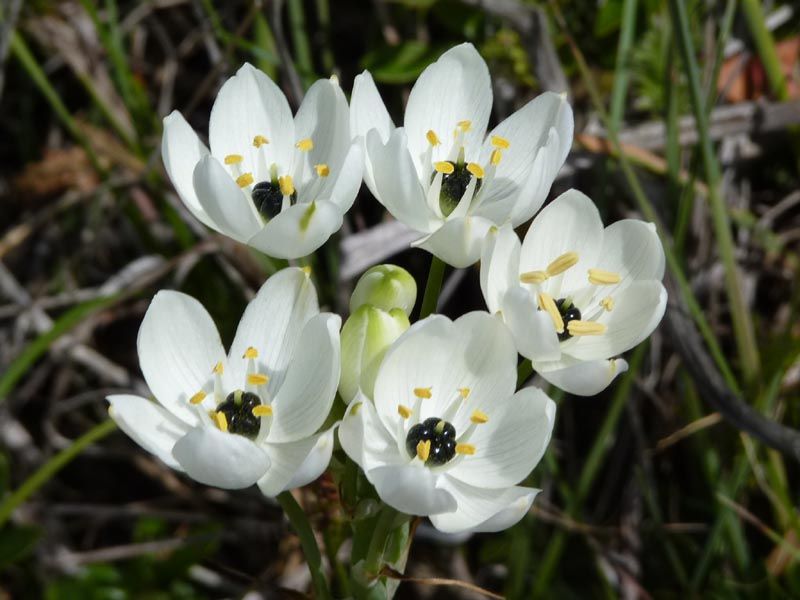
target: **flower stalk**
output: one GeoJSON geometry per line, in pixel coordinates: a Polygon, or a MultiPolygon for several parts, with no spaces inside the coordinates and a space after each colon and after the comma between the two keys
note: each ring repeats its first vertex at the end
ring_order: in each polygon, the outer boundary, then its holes
{"type": "Polygon", "coordinates": [[[431,263],[420,312],[420,320],[432,314],[436,311],[439,296],[441,291],[444,272],[446,264],[436,256],[432,255],[431,263]]]}

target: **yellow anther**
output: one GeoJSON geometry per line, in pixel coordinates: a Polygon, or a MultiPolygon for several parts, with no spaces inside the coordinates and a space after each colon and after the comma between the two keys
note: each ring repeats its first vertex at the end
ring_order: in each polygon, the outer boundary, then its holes
{"type": "Polygon", "coordinates": [[[470,418],[471,422],[477,424],[483,424],[489,421],[489,417],[485,413],[479,410],[475,410],[472,414],[470,418]]]}
{"type": "Polygon", "coordinates": [[[490,163],[495,166],[499,165],[501,161],[502,157],[502,152],[498,149],[496,149],[492,151],[490,158],[490,163]]]}
{"type": "Polygon", "coordinates": [[[248,172],[241,175],[236,178],[236,182],[239,187],[245,187],[250,185],[254,182],[254,178],[252,174],[248,172]]]}
{"type": "Polygon", "coordinates": [[[538,294],[538,304],[539,308],[545,311],[550,315],[557,333],[564,333],[564,324],[563,319],[553,298],[548,294],[543,292],[538,294]]]}
{"type": "Polygon", "coordinates": [[[428,130],[426,134],[426,137],[428,141],[431,146],[437,146],[441,143],[438,137],[434,131],[432,130],[428,130]]]}
{"type": "Polygon", "coordinates": [[[434,163],[434,169],[438,172],[445,174],[450,174],[454,172],[454,168],[453,164],[447,161],[442,161],[434,163]]]}
{"type": "Polygon", "coordinates": [[[295,193],[295,188],[293,184],[293,179],[289,174],[278,178],[280,190],[282,195],[286,196],[290,196],[295,193]]]}
{"type": "Polygon", "coordinates": [[[470,120],[462,120],[457,123],[457,127],[463,132],[465,133],[471,130],[472,124],[470,120]]]}
{"type": "Polygon", "coordinates": [[[266,375],[258,373],[253,373],[248,375],[246,379],[248,384],[255,385],[264,385],[268,383],[270,378],[266,375]]]}
{"type": "Polygon", "coordinates": [[[253,146],[257,148],[260,148],[261,146],[269,143],[269,141],[265,136],[261,135],[256,135],[253,140],[253,146]]]}
{"type": "Polygon", "coordinates": [[[241,163],[243,160],[243,156],[236,154],[231,154],[224,157],[224,163],[227,165],[231,165],[241,163]]]}
{"type": "Polygon", "coordinates": [[[462,387],[464,388],[459,388],[458,391],[462,399],[467,399],[471,392],[471,389],[467,387],[462,387]]]}
{"type": "Polygon", "coordinates": [[[601,323],[590,321],[572,320],[567,325],[568,332],[573,336],[590,335],[600,335],[606,332],[607,327],[601,323]]]}
{"type": "Polygon", "coordinates": [[[273,408],[269,405],[259,405],[254,407],[251,411],[254,417],[267,417],[273,415],[273,408]]]}
{"type": "Polygon", "coordinates": [[[194,394],[189,400],[191,404],[195,405],[199,404],[203,402],[207,395],[204,391],[201,390],[194,394]]]}
{"type": "Polygon", "coordinates": [[[215,412],[213,417],[218,428],[223,432],[228,432],[228,424],[227,419],[224,413],[220,412],[215,412]]]}
{"type": "Polygon", "coordinates": [[[540,271],[531,271],[523,273],[518,277],[522,283],[535,284],[541,284],[550,277],[547,272],[538,270],[540,271]]]}
{"type": "Polygon", "coordinates": [[[398,405],[397,410],[399,415],[404,419],[406,419],[410,417],[412,413],[411,409],[403,405],[398,405]]]}
{"type": "Polygon", "coordinates": [[[242,358],[250,359],[254,359],[258,357],[258,353],[257,349],[251,346],[245,350],[245,351],[242,358]]]}
{"type": "Polygon", "coordinates": [[[213,373],[218,375],[222,375],[224,371],[224,366],[222,362],[221,361],[216,363],[212,370],[213,373]]]}
{"type": "Polygon", "coordinates": [[[427,461],[430,455],[431,444],[431,440],[427,440],[425,441],[421,441],[417,444],[416,449],[417,455],[423,462],[427,461]]]}
{"type": "Polygon", "coordinates": [[[310,276],[312,272],[312,268],[309,266],[304,266],[300,269],[304,272],[306,276],[310,276]]]}
{"type": "Polygon", "coordinates": [[[350,413],[352,416],[356,416],[360,410],[363,403],[362,402],[358,402],[353,405],[351,410],[350,413]]]}
{"type": "Polygon", "coordinates": [[[600,301],[600,305],[607,311],[609,311],[613,310],[614,304],[614,299],[610,296],[604,298],[600,301]]]}
{"type": "Polygon", "coordinates": [[[466,169],[474,176],[478,179],[484,178],[484,169],[479,164],[471,162],[467,164],[466,169]]]}
{"type": "Polygon", "coordinates": [[[476,451],[475,445],[465,443],[461,443],[456,445],[455,451],[457,454],[468,455],[474,455],[476,451]]]}
{"type": "Polygon", "coordinates": [[[565,271],[573,266],[578,262],[579,258],[578,254],[575,252],[568,252],[561,255],[554,260],[547,266],[546,271],[549,276],[555,276],[565,271]]]}
{"type": "Polygon", "coordinates": [[[307,152],[314,148],[314,144],[312,138],[304,138],[296,143],[296,146],[300,151],[307,152]]]}
{"type": "Polygon", "coordinates": [[[491,142],[492,146],[496,147],[496,148],[504,150],[510,148],[510,142],[505,138],[494,134],[491,138],[491,142]]]}
{"type": "Polygon", "coordinates": [[[314,166],[316,172],[319,177],[328,177],[330,174],[330,169],[328,165],[323,163],[324,164],[318,164],[314,166]]]}
{"type": "Polygon", "coordinates": [[[588,269],[589,282],[595,285],[608,285],[620,283],[621,278],[618,273],[597,269],[588,269]]]}
{"type": "Polygon", "coordinates": [[[431,398],[432,394],[432,387],[419,387],[413,389],[413,393],[417,398],[426,399],[431,398]]]}

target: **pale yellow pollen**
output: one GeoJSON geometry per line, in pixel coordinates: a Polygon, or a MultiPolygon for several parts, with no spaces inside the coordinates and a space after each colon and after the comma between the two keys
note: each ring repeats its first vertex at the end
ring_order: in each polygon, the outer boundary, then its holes
{"type": "Polygon", "coordinates": [[[619,283],[621,278],[618,273],[597,269],[588,269],[589,282],[595,285],[610,285],[619,283]]]}
{"type": "Polygon", "coordinates": [[[251,412],[252,412],[253,416],[258,417],[267,417],[273,415],[273,410],[271,406],[267,405],[258,405],[253,408],[251,412]]]}
{"type": "Polygon", "coordinates": [[[475,455],[476,449],[474,445],[466,443],[461,443],[456,445],[455,451],[457,454],[468,455],[475,455]]]}
{"type": "Polygon", "coordinates": [[[207,395],[204,391],[201,390],[194,394],[189,400],[191,404],[195,405],[199,404],[203,402],[207,395]]]}
{"type": "Polygon", "coordinates": [[[228,432],[228,424],[227,419],[224,413],[220,412],[215,412],[213,417],[218,428],[223,432],[228,432]]]}
{"type": "Polygon", "coordinates": [[[491,138],[491,142],[492,146],[496,147],[496,148],[504,150],[510,148],[510,142],[505,138],[494,134],[491,138]]]}
{"type": "Polygon", "coordinates": [[[550,315],[557,333],[564,333],[564,324],[563,319],[553,298],[548,294],[543,292],[538,294],[538,304],[539,308],[545,311],[550,315]]]}
{"type": "Polygon", "coordinates": [[[535,284],[541,284],[550,277],[545,271],[536,270],[538,271],[531,271],[523,273],[518,277],[522,283],[535,284]]]}
{"type": "Polygon", "coordinates": [[[351,409],[350,413],[352,416],[356,416],[360,410],[363,403],[362,402],[358,402],[353,405],[351,409]]]}
{"type": "Polygon", "coordinates": [[[604,298],[600,301],[600,305],[607,311],[609,311],[613,310],[614,304],[614,299],[610,296],[604,298]]]}
{"type": "Polygon", "coordinates": [[[222,362],[220,361],[221,362],[217,362],[215,366],[213,367],[212,372],[215,374],[222,375],[224,371],[224,367],[222,362]]]}
{"type": "Polygon", "coordinates": [[[406,406],[402,405],[398,405],[397,410],[399,415],[404,419],[408,419],[411,415],[412,414],[412,410],[406,406]]]}
{"type": "Polygon", "coordinates": [[[472,124],[473,123],[469,120],[462,120],[457,123],[457,127],[463,132],[465,133],[471,130],[472,124]]]}
{"type": "Polygon", "coordinates": [[[432,387],[418,387],[413,389],[413,393],[417,398],[426,399],[431,398],[432,394],[432,387]]]}
{"type": "Polygon", "coordinates": [[[310,276],[312,272],[312,270],[310,266],[304,266],[300,268],[305,274],[306,276],[310,276]]]}
{"type": "Polygon", "coordinates": [[[445,161],[442,161],[434,163],[434,169],[438,172],[445,174],[450,174],[454,172],[454,166],[449,162],[445,161]]]}
{"type": "Polygon", "coordinates": [[[312,138],[305,138],[296,142],[296,146],[300,151],[307,152],[314,148],[314,144],[312,138]]]}
{"type": "Polygon", "coordinates": [[[474,176],[479,179],[483,178],[485,174],[483,167],[476,163],[467,163],[466,169],[474,176]]]}
{"type": "Polygon", "coordinates": [[[462,387],[464,388],[459,388],[458,391],[462,399],[467,399],[471,392],[471,389],[467,387],[462,387]]]}
{"type": "Polygon", "coordinates": [[[431,146],[437,146],[441,143],[436,133],[432,130],[428,130],[426,134],[426,138],[431,146]]]}
{"type": "Polygon", "coordinates": [[[470,418],[470,422],[477,424],[483,424],[489,421],[489,417],[485,413],[479,410],[475,410],[472,414],[470,418]]]}
{"type": "Polygon", "coordinates": [[[239,187],[245,187],[250,185],[254,182],[254,178],[252,174],[248,172],[249,173],[244,173],[236,178],[236,182],[239,187]]]}
{"type": "Polygon", "coordinates": [[[261,135],[256,135],[253,139],[253,146],[257,148],[260,148],[261,146],[269,143],[269,141],[265,136],[261,135]]]}
{"type": "Polygon", "coordinates": [[[258,373],[253,373],[248,375],[246,379],[248,384],[255,385],[263,385],[267,384],[270,378],[266,375],[258,373]]]}
{"type": "Polygon", "coordinates": [[[286,196],[290,196],[295,193],[295,188],[293,184],[293,179],[289,174],[278,178],[280,190],[282,195],[286,196]]]}
{"type": "Polygon", "coordinates": [[[231,154],[224,157],[224,163],[227,165],[231,165],[241,163],[243,160],[243,156],[236,154],[231,154]]]}
{"type": "Polygon", "coordinates": [[[601,323],[590,321],[572,320],[567,325],[568,332],[573,336],[590,335],[600,335],[606,332],[607,327],[601,323]]]}
{"type": "Polygon", "coordinates": [[[558,257],[549,264],[546,269],[547,274],[552,277],[564,272],[573,266],[578,262],[579,258],[578,254],[575,252],[566,252],[558,257]]]}
{"type": "Polygon", "coordinates": [[[498,149],[494,149],[496,150],[493,150],[490,157],[490,164],[496,166],[500,164],[502,157],[502,152],[498,149]]]}
{"type": "Polygon", "coordinates": [[[431,440],[427,440],[425,441],[421,441],[418,443],[416,448],[417,456],[424,462],[428,460],[430,454],[431,444],[431,440]]]}
{"type": "Polygon", "coordinates": [[[251,346],[245,350],[245,351],[242,358],[250,359],[254,359],[258,357],[258,353],[257,349],[251,346]]]}
{"type": "Polygon", "coordinates": [[[323,163],[324,164],[318,164],[314,166],[316,172],[319,177],[328,177],[330,174],[330,169],[328,165],[323,163]]]}

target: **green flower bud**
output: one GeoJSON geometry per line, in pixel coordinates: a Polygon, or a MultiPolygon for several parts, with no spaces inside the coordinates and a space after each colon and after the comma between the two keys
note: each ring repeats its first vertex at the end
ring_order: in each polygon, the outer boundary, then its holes
{"type": "Polygon", "coordinates": [[[410,325],[408,317],[401,308],[394,308],[388,312],[374,306],[367,304],[357,309],[346,321],[341,331],[341,355],[342,369],[339,387],[339,391],[345,403],[350,403],[360,388],[368,397],[372,398],[375,380],[386,350],[410,325]]]}
{"type": "Polygon", "coordinates": [[[352,314],[361,306],[369,304],[386,311],[396,308],[402,309],[406,315],[410,314],[415,304],[417,291],[416,283],[412,276],[404,269],[394,265],[385,264],[372,267],[363,274],[356,285],[350,301],[350,309],[352,314]]]}

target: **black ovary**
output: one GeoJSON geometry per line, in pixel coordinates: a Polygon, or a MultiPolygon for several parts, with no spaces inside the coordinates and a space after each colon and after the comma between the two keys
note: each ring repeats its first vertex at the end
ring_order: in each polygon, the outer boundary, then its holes
{"type": "MultiPolygon", "coordinates": [[[[252,199],[257,210],[265,217],[269,219],[273,218],[281,212],[283,200],[283,195],[277,182],[264,181],[257,184],[253,187],[252,194],[252,199]]],[[[290,203],[293,204],[296,200],[296,192],[290,196],[290,203]]]]}
{"type": "Polygon", "coordinates": [[[411,428],[407,434],[406,447],[410,457],[416,456],[418,442],[431,441],[430,454],[425,464],[431,466],[439,466],[447,463],[455,456],[456,440],[456,431],[452,424],[437,418],[429,418],[411,428]]]}
{"type": "MultiPolygon", "coordinates": [[[[449,174],[443,174],[439,200],[439,206],[444,216],[449,216],[457,206],[467,188],[470,181],[473,175],[466,169],[466,163],[458,164],[448,161],[454,167],[454,171],[449,174]]],[[[477,180],[475,194],[480,188],[481,184],[481,180],[477,180]]],[[[438,172],[434,171],[431,180],[432,182],[438,172]]]]}
{"type": "Polygon", "coordinates": [[[581,312],[575,305],[570,302],[568,304],[566,298],[556,300],[556,305],[562,317],[564,325],[564,329],[563,333],[558,334],[559,341],[564,341],[572,337],[568,330],[567,325],[570,321],[581,319],[581,312]],[[567,304],[567,308],[564,307],[565,303],[567,304]]]}
{"type": "Polygon", "coordinates": [[[228,432],[244,436],[252,440],[257,436],[260,430],[261,421],[259,417],[253,415],[252,410],[257,406],[261,405],[260,397],[254,393],[240,391],[229,394],[224,402],[218,405],[216,411],[224,414],[227,420],[228,428],[228,432]],[[237,403],[237,393],[241,395],[237,403]]]}

